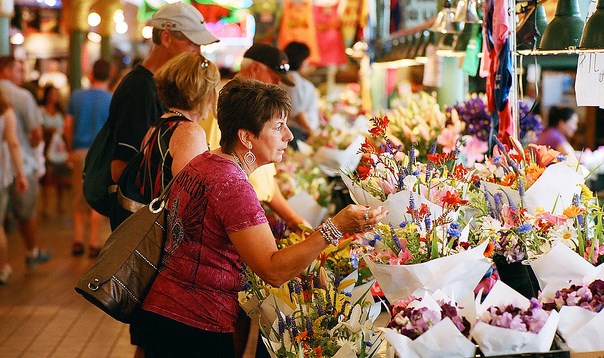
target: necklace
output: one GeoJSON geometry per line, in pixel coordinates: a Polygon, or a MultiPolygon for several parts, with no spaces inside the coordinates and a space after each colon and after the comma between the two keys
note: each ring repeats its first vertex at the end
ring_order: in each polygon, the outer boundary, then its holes
{"type": "Polygon", "coordinates": [[[168,112],[172,113],[177,115],[178,116],[187,118],[186,117],[183,113],[182,113],[178,111],[171,109],[169,109],[168,112]]]}
{"type": "Polygon", "coordinates": [[[234,160],[238,165],[247,177],[247,173],[246,173],[242,164],[240,160],[236,154],[232,152],[231,155],[232,156],[234,160]]]}

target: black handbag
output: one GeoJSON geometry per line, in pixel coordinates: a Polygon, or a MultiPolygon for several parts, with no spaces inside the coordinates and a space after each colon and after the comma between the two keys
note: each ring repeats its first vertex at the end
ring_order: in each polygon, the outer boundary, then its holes
{"type": "Polygon", "coordinates": [[[166,214],[164,207],[166,203],[170,188],[176,176],[170,182],[159,196],[148,205],[140,209],[128,218],[113,231],[102,248],[96,261],[77,283],[75,290],[90,302],[115,319],[125,323],[130,323],[134,314],[140,307],[158,272],[164,246],[166,232],[165,228],[166,214]]]}

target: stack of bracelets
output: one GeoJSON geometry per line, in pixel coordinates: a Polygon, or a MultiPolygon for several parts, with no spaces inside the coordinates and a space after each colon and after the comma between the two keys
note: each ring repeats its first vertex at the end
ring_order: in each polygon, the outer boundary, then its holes
{"type": "Polygon", "coordinates": [[[335,246],[338,246],[339,240],[343,238],[343,234],[332,222],[331,218],[327,218],[327,220],[320,225],[317,229],[320,232],[327,242],[335,246]]]}

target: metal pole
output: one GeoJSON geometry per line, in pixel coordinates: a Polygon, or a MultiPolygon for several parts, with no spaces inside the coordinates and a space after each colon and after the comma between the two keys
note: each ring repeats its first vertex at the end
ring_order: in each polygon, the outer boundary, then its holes
{"type": "Polygon", "coordinates": [[[509,49],[511,53],[511,67],[512,81],[508,100],[510,101],[511,112],[513,124],[513,131],[512,136],[518,139],[519,133],[518,102],[519,102],[518,95],[517,61],[517,52],[516,29],[517,24],[516,11],[516,0],[508,0],[508,13],[510,21],[509,26],[510,29],[508,39],[509,45],[509,49]]]}

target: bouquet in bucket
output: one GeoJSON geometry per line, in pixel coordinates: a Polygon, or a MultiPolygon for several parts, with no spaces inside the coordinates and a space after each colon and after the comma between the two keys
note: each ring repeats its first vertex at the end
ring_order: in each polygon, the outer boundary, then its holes
{"type": "Polygon", "coordinates": [[[471,326],[470,320],[474,321],[471,302],[464,307],[460,307],[452,300],[438,291],[433,294],[427,294],[419,298],[411,296],[404,300],[396,301],[392,307],[392,317],[384,331],[384,337],[399,357],[433,357],[452,356],[469,357],[474,356],[476,347],[469,337],[471,326]],[[446,342],[447,344],[434,344],[434,342],[446,342]]]}
{"type": "Polygon", "coordinates": [[[534,298],[530,300],[524,297],[499,280],[493,287],[483,302],[476,302],[476,314],[477,320],[471,331],[471,335],[478,345],[482,353],[486,356],[529,353],[541,353],[549,351],[555,335],[560,315],[555,311],[547,312],[542,307],[540,302],[534,298]]]}
{"type": "Polygon", "coordinates": [[[604,280],[597,279],[588,284],[575,284],[559,289],[553,294],[545,293],[539,298],[543,303],[544,310],[557,310],[560,314],[560,321],[558,327],[558,332],[564,341],[567,347],[573,352],[581,352],[600,351],[604,350],[604,344],[600,338],[604,335],[604,280]]]}
{"type": "Polygon", "coordinates": [[[292,280],[275,295],[266,299],[267,309],[272,308],[276,318],[268,330],[263,330],[263,341],[272,357],[371,357],[377,352],[382,341],[381,334],[374,329],[373,324],[380,312],[380,304],[368,298],[369,285],[355,287],[356,278],[355,273],[339,282],[335,281],[323,269],[317,277],[311,280],[307,278],[292,280]]]}
{"type": "MultiPolygon", "coordinates": [[[[360,205],[383,206],[391,212],[384,221],[396,225],[406,220],[406,209],[425,206],[434,220],[442,215],[444,206],[453,203],[459,207],[468,188],[468,184],[472,179],[467,169],[460,165],[455,165],[456,153],[436,153],[436,143],[433,144],[428,154],[427,163],[422,163],[417,160],[417,152],[413,146],[408,153],[404,153],[401,146],[396,146],[387,135],[386,131],[390,122],[388,117],[370,119],[373,125],[370,131],[371,136],[381,142],[378,147],[367,138],[360,149],[362,155],[361,160],[356,170],[342,175],[342,179],[347,186],[354,202],[360,205]]],[[[457,217],[457,210],[446,210],[449,221],[457,217]]]]}
{"type": "Polygon", "coordinates": [[[501,191],[517,205],[527,209],[531,213],[542,210],[557,214],[561,213],[564,208],[571,204],[573,196],[580,193],[581,189],[579,185],[584,183],[584,178],[577,172],[578,164],[574,156],[568,157],[563,156],[558,152],[547,147],[530,144],[525,151],[515,138],[509,137],[514,147],[508,150],[499,140],[495,138],[497,146],[492,157],[487,159],[485,163],[474,163],[475,173],[481,180],[481,186],[493,195],[497,192],[501,191]]]}

